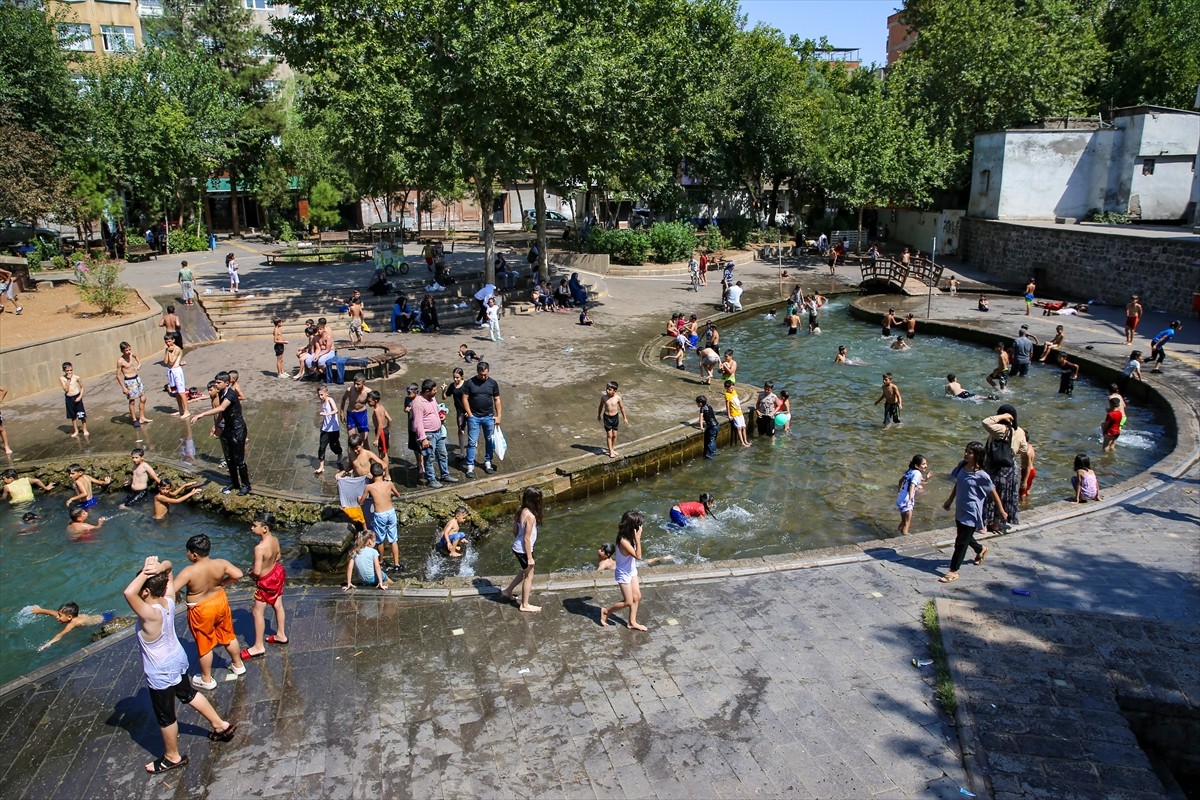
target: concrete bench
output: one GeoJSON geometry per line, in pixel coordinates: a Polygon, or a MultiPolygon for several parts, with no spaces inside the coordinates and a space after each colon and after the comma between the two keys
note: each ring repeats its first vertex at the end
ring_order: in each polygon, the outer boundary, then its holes
{"type": "Polygon", "coordinates": [[[362,372],[367,380],[381,380],[389,378],[398,371],[398,361],[407,354],[407,349],[394,342],[379,339],[373,340],[365,340],[354,350],[347,339],[336,342],[337,356],[325,365],[325,379],[327,383],[344,384],[346,372],[353,374],[362,372]]]}

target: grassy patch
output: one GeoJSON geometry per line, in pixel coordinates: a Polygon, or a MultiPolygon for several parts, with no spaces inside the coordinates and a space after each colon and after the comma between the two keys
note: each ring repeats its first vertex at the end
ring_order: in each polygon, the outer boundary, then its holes
{"type": "Polygon", "coordinates": [[[934,692],[938,701],[949,715],[953,716],[957,707],[955,692],[949,669],[947,655],[942,639],[935,601],[928,600],[922,612],[922,624],[930,638],[930,645],[934,662],[935,679],[934,692]]]}

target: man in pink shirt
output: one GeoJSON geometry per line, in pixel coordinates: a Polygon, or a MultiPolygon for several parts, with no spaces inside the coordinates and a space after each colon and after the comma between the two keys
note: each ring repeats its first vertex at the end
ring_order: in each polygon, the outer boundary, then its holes
{"type": "Polygon", "coordinates": [[[438,389],[436,381],[427,378],[422,382],[420,394],[412,402],[412,415],[414,432],[424,458],[426,485],[430,488],[439,489],[443,487],[443,483],[456,483],[460,480],[449,473],[446,443],[446,435],[436,396],[438,389]],[[441,473],[441,482],[437,481],[435,469],[435,459],[437,471],[441,473]]]}

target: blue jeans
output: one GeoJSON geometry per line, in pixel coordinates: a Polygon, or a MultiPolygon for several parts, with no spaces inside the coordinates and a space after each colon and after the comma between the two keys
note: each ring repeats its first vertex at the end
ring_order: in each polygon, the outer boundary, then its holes
{"type": "Polygon", "coordinates": [[[495,416],[473,416],[467,418],[468,428],[466,455],[467,468],[472,468],[475,462],[478,441],[481,427],[483,428],[486,439],[486,461],[492,461],[494,453],[494,447],[492,438],[495,427],[495,416]]]}
{"type": "Polygon", "coordinates": [[[435,482],[439,474],[443,477],[449,476],[449,470],[446,443],[446,436],[439,431],[427,433],[426,436],[430,443],[429,447],[422,450],[424,458],[425,472],[427,482],[435,482]],[[438,472],[435,471],[435,459],[438,472]]]}
{"type": "Polygon", "coordinates": [[[719,429],[717,426],[706,427],[703,433],[704,437],[704,457],[710,459],[715,458],[717,454],[717,441],[719,429]]]}

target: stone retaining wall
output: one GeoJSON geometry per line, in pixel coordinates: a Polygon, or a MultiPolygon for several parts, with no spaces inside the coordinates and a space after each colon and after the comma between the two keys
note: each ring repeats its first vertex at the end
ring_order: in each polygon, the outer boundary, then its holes
{"type": "Polygon", "coordinates": [[[1200,292],[1200,237],[1188,237],[1186,229],[1180,228],[1180,239],[1152,238],[1102,232],[1079,226],[1050,228],[971,218],[965,220],[964,259],[975,269],[1021,289],[1032,275],[1038,277],[1039,295],[1059,294],[1070,299],[1102,299],[1111,304],[1122,304],[1133,294],[1139,294],[1146,308],[1185,313],[1192,309],[1193,293],[1200,292]]]}
{"type": "Polygon", "coordinates": [[[120,352],[119,345],[122,341],[130,342],[134,352],[144,359],[151,358],[162,350],[162,333],[157,323],[163,311],[156,301],[137,293],[149,310],[128,318],[123,318],[104,328],[72,334],[68,331],[54,338],[7,347],[0,350],[0,373],[3,377],[3,384],[9,391],[9,399],[15,400],[58,385],[61,362],[72,361],[76,374],[86,381],[100,377],[112,378],[120,352]]]}

